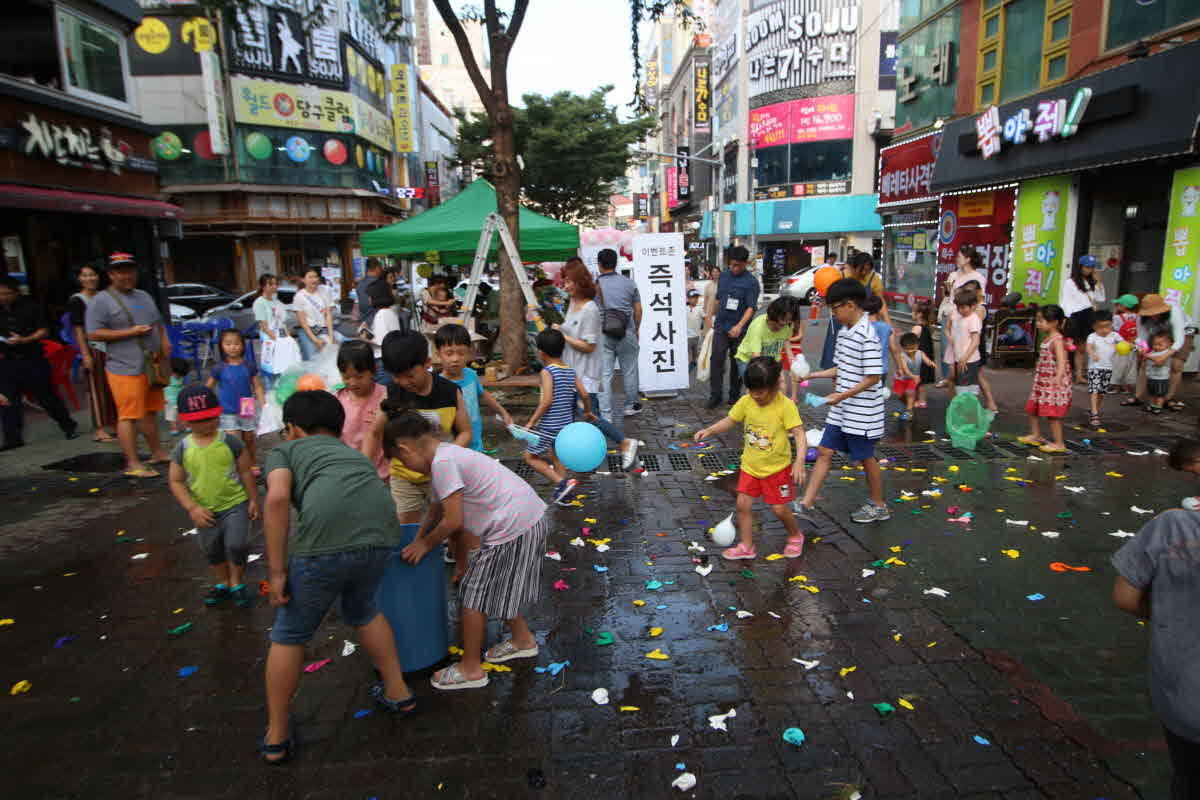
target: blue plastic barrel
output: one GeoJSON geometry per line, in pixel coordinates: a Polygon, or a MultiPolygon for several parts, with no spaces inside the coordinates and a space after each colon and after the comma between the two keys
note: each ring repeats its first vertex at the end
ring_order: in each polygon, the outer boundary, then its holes
{"type": "Polygon", "coordinates": [[[377,591],[376,602],[393,629],[397,649],[403,671],[407,673],[429,668],[447,657],[448,640],[445,591],[446,580],[441,546],[430,552],[414,567],[400,557],[401,550],[414,539],[419,529],[419,524],[403,524],[400,543],[391,553],[385,573],[377,591]]]}

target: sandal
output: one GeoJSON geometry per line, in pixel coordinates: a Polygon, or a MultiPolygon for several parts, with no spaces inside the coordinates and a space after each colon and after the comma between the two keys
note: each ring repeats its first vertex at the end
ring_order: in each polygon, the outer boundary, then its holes
{"type": "Polygon", "coordinates": [[[432,686],[437,689],[447,691],[463,689],[480,688],[487,686],[489,681],[486,671],[482,678],[473,680],[466,678],[459,670],[458,664],[454,664],[435,673],[431,679],[432,686]]]}
{"type": "Polygon", "coordinates": [[[125,476],[137,478],[153,478],[161,476],[159,472],[149,467],[143,467],[138,469],[134,469],[123,471],[125,476]]]}
{"type": "Polygon", "coordinates": [[[1038,448],[1040,452],[1051,454],[1065,454],[1069,452],[1066,447],[1061,448],[1048,444],[1044,444],[1038,448]]]}
{"type": "Polygon", "coordinates": [[[394,700],[386,696],[385,686],[380,683],[371,686],[370,693],[375,702],[386,712],[404,717],[413,714],[417,709],[417,702],[414,694],[410,693],[406,699],[394,700]]]}
{"type": "Polygon", "coordinates": [[[269,765],[275,766],[287,763],[292,760],[294,753],[294,743],[292,738],[289,738],[283,742],[275,744],[268,744],[264,738],[259,751],[261,759],[269,765]],[[271,758],[268,756],[279,756],[276,758],[271,758]]]}
{"type": "Polygon", "coordinates": [[[1098,428],[1102,425],[1101,420],[1099,413],[1089,413],[1088,417],[1089,425],[1093,427],[1098,428]]]}
{"type": "Polygon", "coordinates": [[[507,639],[485,651],[485,660],[492,663],[500,663],[515,659],[536,657],[540,651],[537,646],[527,649],[518,649],[511,639],[507,639]]]}
{"type": "Polygon", "coordinates": [[[756,558],[756,549],[752,547],[747,548],[740,543],[722,551],[722,557],[727,560],[751,560],[756,558]]]}
{"type": "Polygon", "coordinates": [[[789,559],[799,557],[802,555],[805,542],[805,537],[801,534],[797,539],[788,539],[783,552],[784,557],[789,559]]]}
{"type": "Polygon", "coordinates": [[[1141,406],[1142,402],[1135,397],[1130,397],[1120,403],[1120,406],[1128,407],[1141,406]]]}
{"type": "Polygon", "coordinates": [[[1186,405],[1183,401],[1177,400],[1171,400],[1166,403],[1165,408],[1172,411],[1181,411],[1185,409],[1186,405]]]}
{"type": "Polygon", "coordinates": [[[1025,435],[1023,436],[1017,437],[1016,441],[1021,444],[1028,446],[1039,447],[1043,446],[1047,442],[1042,438],[1034,437],[1031,435],[1025,435]]]}

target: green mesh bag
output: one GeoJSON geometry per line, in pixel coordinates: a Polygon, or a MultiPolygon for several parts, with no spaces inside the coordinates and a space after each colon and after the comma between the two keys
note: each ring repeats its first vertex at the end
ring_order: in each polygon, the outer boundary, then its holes
{"type": "Polygon", "coordinates": [[[973,451],[977,442],[986,434],[994,415],[983,408],[975,394],[961,391],[951,400],[946,413],[946,429],[954,447],[966,450],[973,451]]]}

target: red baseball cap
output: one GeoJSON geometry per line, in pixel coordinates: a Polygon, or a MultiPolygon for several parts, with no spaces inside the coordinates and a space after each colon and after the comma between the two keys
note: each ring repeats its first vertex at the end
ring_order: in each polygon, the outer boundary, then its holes
{"type": "Polygon", "coordinates": [[[223,412],[219,399],[213,390],[201,384],[194,384],[184,388],[180,393],[178,399],[178,416],[180,420],[191,422],[205,420],[219,417],[223,412]]]}

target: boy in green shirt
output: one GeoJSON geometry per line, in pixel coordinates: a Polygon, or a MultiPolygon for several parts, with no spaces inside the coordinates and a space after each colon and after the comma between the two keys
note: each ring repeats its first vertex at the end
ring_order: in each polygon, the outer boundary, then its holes
{"type": "Polygon", "coordinates": [[[791,299],[786,297],[779,297],[772,301],[764,314],[754,318],[749,325],[735,356],[738,363],[739,372],[744,376],[747,366],[751,359],[761,356],[767,357],[779,362],[784,348],[793,334],[792,324],[793,320],[791,299]]]}

